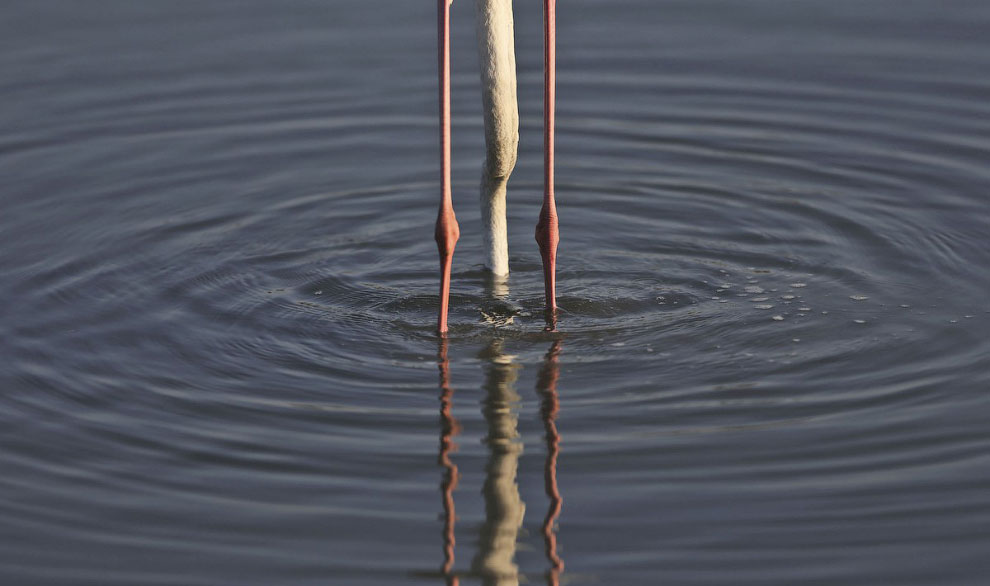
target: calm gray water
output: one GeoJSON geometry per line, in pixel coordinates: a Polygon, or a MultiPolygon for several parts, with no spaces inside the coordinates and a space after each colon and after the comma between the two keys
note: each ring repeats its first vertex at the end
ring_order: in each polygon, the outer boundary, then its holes
{"type": "Polygon", "coordinates": [[[990,573],[990,77],[990,4],[982,0],[699,1],[562,0],[559,9],[558,203],[561,225],[558,332],[543,332],[541,262],[532,236],[541,196],[541,5],[516,2],[522,136],[509,202],[511,278],[505,288],[487,282],[482,270],[477,197],[483,146],[472,2],[454,0],[454,198],[463,233],[455,258],[450,339],[443,346],[434,334],[437,260],[432,231],[439,196],[435,96],[435,2],[400,0],[142,2],[17,0],[4,3],[0,40],[0,583],[13,585],[618,584],[739,585],[974,585],[990,573]]]}

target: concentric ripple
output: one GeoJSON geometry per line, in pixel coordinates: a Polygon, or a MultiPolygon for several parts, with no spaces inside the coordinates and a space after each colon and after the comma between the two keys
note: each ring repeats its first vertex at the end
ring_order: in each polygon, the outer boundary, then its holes
{"type": "Polygon", "coordinates": [[[470,3],[454,7],[454,200],[463,235],[455,253],[449,339],[434,335],[438,269],[432,232],[437,196],[433,11],[411,2],[295,1],[289,8],[253,1],[238,3],[31,3],[9,10],[0,59],[0,174],[5,178],[0,226],[0,383],[0,582],[15,584],[394,584],[508,581],[645,584],[975,584],[986,575],[990,356],[990,205],[987,6],[963,0],[947,11],[912,2],[568,2],[559,7],[558,204],[561,226],[557,327],[548,328],[539,255],[532,235],[542,195],[540,6],[515,4],[522,129],[519,160],[509,185],[510,278],[496,283],[483,269],[477,192],[483,144],[470,3]]]}

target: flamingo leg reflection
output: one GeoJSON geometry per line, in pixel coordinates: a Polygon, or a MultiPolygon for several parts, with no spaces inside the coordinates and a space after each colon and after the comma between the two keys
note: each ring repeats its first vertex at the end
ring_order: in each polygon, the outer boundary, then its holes
{"type": "MultiPolygon", "coordinates": [[[[514,560],[525,511],[517,480],[519,460],[524,448],[519,439],[517,406],[520,400],[515,385],[520,367],[504,350],[504,339],[493,339],[480,355],[487,363],[484,387],[483,415],[487,425],[486,443],[489,451],[483,493],[485,504],[485,520],[481,527],[478,551],[471,563],[472,574],[480,578],[483,584],[495,586],[518,586],[523,579],[514,560]]],[[[557,387],[562,340],[555,340],[546,354],[537,378],[536,390],[541,400],[541,417],[544,426],[547,452],[544,468],[544,483],[549,505],[541,527],[549,569],[546,575],[548,584],[558,586],[565,565],[557,552],[557,523],[563,502],[557,484],[557,461],[560,443],[556,422],[559,406],[557,387]]],[[[453,571],[455,543],[454,528],[456,515],[453,494],[459,479],[458,469],[449,456],[457,448],[454,439],[461,429],[452,412],[453,389],[450,384],[448,341],[441,338],[438,355],[440,376],[441,426],[439,462],[445,471],[441,485],[444,515],[442,574],[448,586],[458,585],[458,575],[453,571]]]]}
{"type": "Polygon", "coordinates": [[[547,575],[548,584],[554,586],[559,584],[560,575],[564,569],[564,564],[557,552],[556,522],[560,514],[563,501],[558,488],[557,479],[557,460],[560,449],[560,435],[556,426],[556,419],[560,409],[557,387],[559,376],[559,358],[563,341],[559,339],[554,341],[544,358],[544,362],[538,376],[536,389],[541,398],[541,418],[544,425],[547,453],[544,468],[544,483],[549,505],[542,527],[545,545],[545,553],[551,567],[547,575]]]}
{"type": "Polygon", "coordinates": [[[442,573],[448,586],[458,586],[458,577],[452,572],[454,561],[455,541],[455,523],[456,517],[453,493],[457,486],[459,478],[458,468],[450,458],[450,454],[457,449],[454,437],[460,433],[460,427],[452,412],[453,389],[450,384],[448,350],[448,342],[446,338],[441,338],[438,354],[438,361],[440,374],[441,402],[441,430],[439,462],[444,469],[444,475],[441,484],[441,492],[443,496],[444,526],[443,530],[444,558],[442,573]]]}

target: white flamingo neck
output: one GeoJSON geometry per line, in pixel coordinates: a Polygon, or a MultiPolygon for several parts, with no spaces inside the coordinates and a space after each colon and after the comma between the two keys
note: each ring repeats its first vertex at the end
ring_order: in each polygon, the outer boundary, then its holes
{"type": "Polygon", "coordinates": [[[498,276],[508,275],[508,252],[506,216],[506,185],[516,161],[518,140],[518,111],[516,93],[517,84],[515,66],[512,0],[477,0],[476,7],[479,62],[481,75],[483,107],[485,123],[486,159],[483,166],[481,184],[481,205],[486,267],[498,276]]]}

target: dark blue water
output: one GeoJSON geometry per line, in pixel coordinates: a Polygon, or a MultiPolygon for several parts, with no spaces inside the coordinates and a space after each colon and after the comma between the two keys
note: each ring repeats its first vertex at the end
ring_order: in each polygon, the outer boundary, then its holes
{"type": "Polygon", "coordinates": [[[453,10],[454,203],[463,233],[455,256],[450,338],[443,344],[433,335],[438,271],[433,226],[438,199],[435,3],[403,0],[140,2],[6,2],[0,26],[0,583],[15,585],[593,584],[974,585],[990,572],[990,135],[990,5],[982,1],[565,1],[558,6],[558,203],[561,226],[558,332],[544,332],[541,263],[532,233],[541,199],[541,3],[515,3],[521,126],[520,162],[509,184],[510,281],[496,286],[483,273],[477,199],[483,142],[472,2],[455,0],[453,10]]]}

